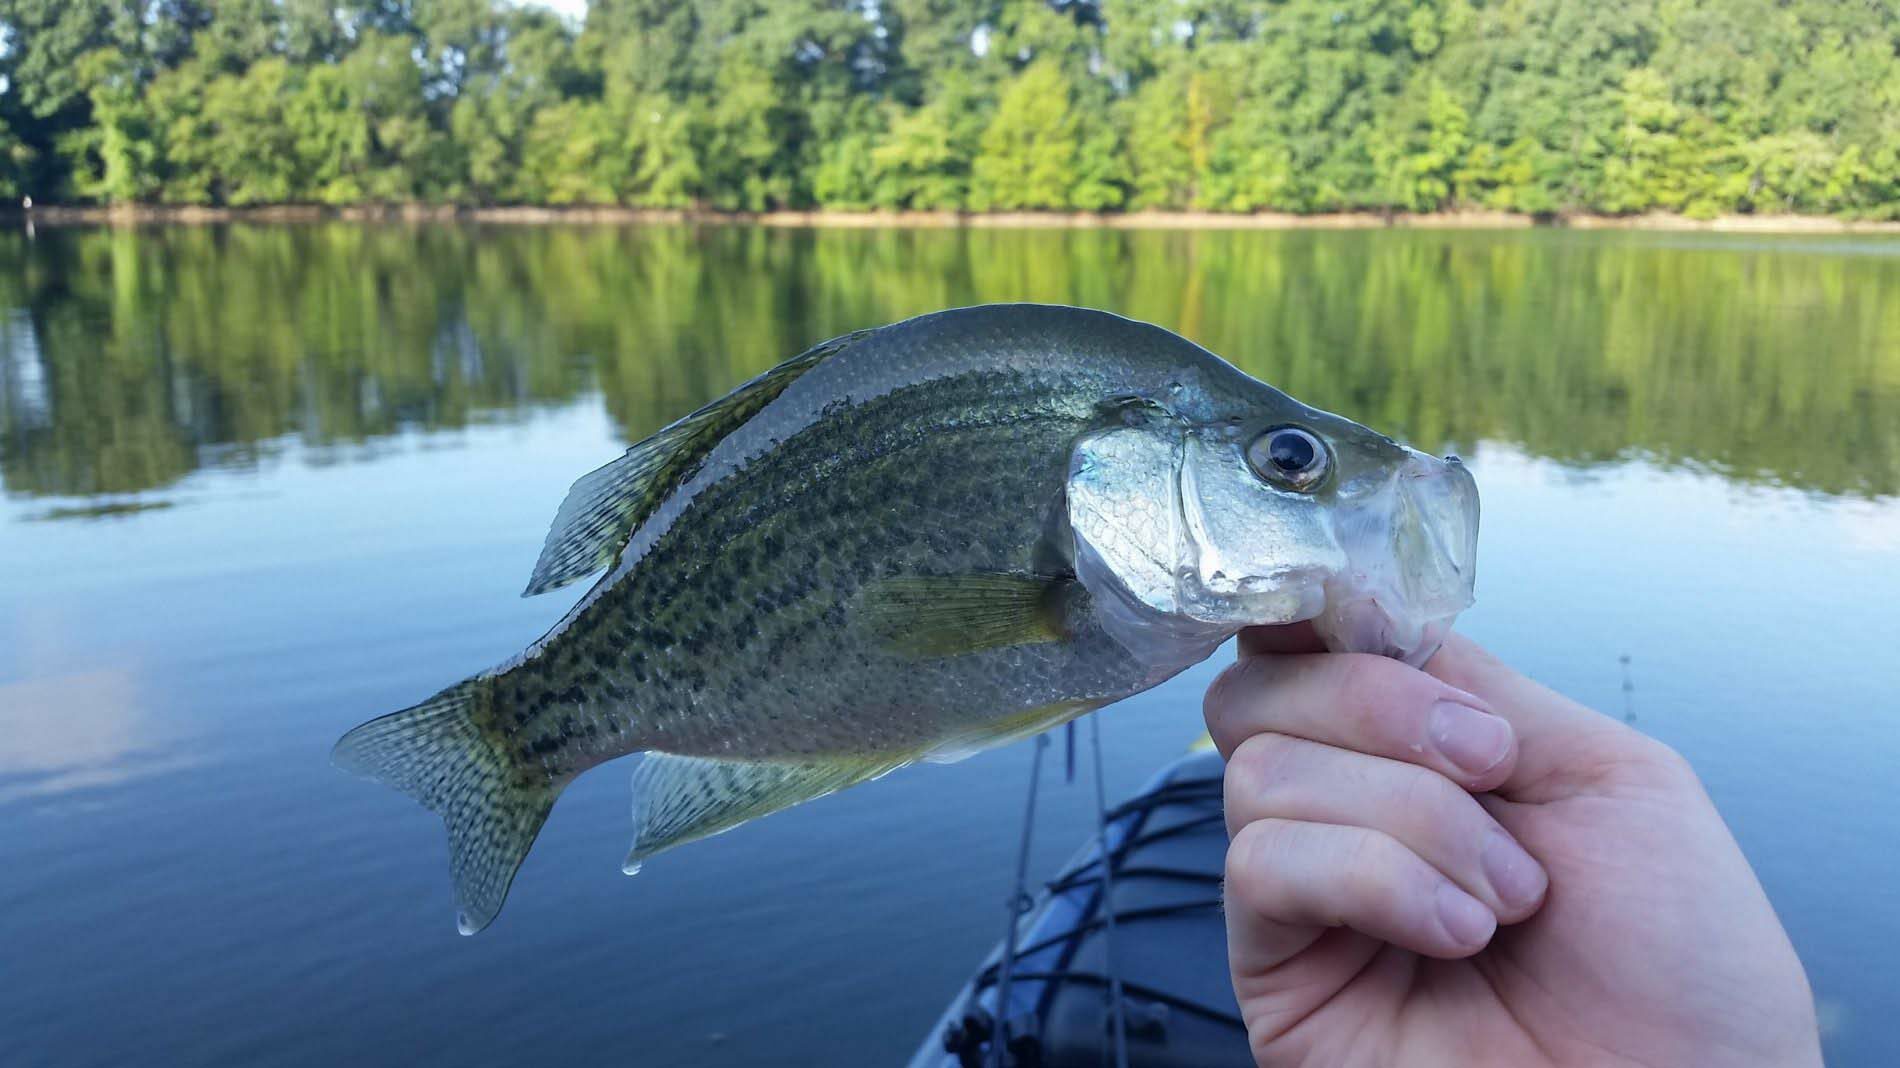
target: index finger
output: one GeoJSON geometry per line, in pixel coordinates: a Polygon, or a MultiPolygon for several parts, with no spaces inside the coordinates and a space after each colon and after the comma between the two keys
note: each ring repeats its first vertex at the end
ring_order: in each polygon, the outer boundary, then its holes
{"type": "Polygon", "coordinates": [[[1425,766],[1474,791],[1493,790],[1511,774],[1517,753],[1513,729],[1482,698],[1427,673],[1378,655],[1346,653],[1248,654],[1262,639],[1244,638],[1242,656],[1216,679],[1207,692],[1204,708],[1210,735],[1225,757],[1249,736],[1271,732],[1425,766]]]}

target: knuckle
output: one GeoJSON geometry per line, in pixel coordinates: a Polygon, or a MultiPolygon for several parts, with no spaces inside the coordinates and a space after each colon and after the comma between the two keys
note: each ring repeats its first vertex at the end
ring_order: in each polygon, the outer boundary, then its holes
{"type": "Polygon", "coordinates": [[[1249,1049],[1256,1064],[1270,1064],[1277,1044],[1288,1029],[1273,1016],[1268,1014],[1257,1014],[1246,1021],[1249,1049]]]}
{"type": "Polygon", "coordinates": [[[1270,731],[1249,736],[1236,747],[1229,761],[1227,778],[1237,786],[1261,788],[1283,776],[1288,756],[1296,746],[1296,740],[1270,731]]]}
{"type": "Polygon", "coordinates": [[[1573,762],[1579,776],[1604,785],[1661,789],[1671,791],[1701,791],[1700,779],[1686,758],[1665,743],[1618,722],[1576,745],[1577,754],[1573,762]]]}
{"type": "Polygon", "coordinates": [[[1379,831],[1361,830],[1351,837],[1346,857],[1339,870],[1341,903],[1360,910],[1371,909],[1391,897],[1394,879],[1402,867],[1402,849],[1395,840],[1379,831]]]}
{"type": "Polygon", "coordinates": [[[1262,806],[1275,794],[1275,787],[1287,779],[1290,760],[1302,743],[1285,735],[1265,731],[1245,739],[1232,751],[1223,780],[1223,799],[1226,810],[1231,814],[1251,812],[1263,815],[1262,806]]]}
{"type": "Polygon", "coordinates": [[[1643,734],[1642,741],[1647,757],[1661,769],[1667,772],[1689,778],[1694,778],[1696,774],[1686,758],[1678,751],[1664,742],[1643,734]]]}
{"type": "Polygon", "coordinates": [[[1473,803],[1467,791],[1437,772],[1417,765],[1405,764],[1400,769],[1401,778],[1394,795],[1401,812],[1412,813],[1425,824],[1438,827],[1453,826],[1465,816],[1473,803]]]}
{"type": "Polygon", "coordinates": [[[1271,854],[1277,848],[1280,837],[1278,827],[1270,821],[1256,821],[1246,825],[1234,834],[1225,858],[1223,877],[1229,894],[1237,894],[1244,900],[1252,902],[1259,899],[1263,874],[1274,870],[1271,854]]]}
{"type": "Polygon", "coordinates": [[[1682,754],[1667,744],[1650,736],[1639,734],[1635,746],[1635,750],[1643,764],[1647,765],[1660,780],[1668,785],[1678,787],[1693,787],[1700,789],[1701,785],[1699,777],[1690,763],[1682,754]]]}

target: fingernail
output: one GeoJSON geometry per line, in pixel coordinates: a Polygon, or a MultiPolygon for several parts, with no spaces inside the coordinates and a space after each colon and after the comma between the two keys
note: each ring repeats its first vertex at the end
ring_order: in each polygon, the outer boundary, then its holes
{"type": "Polygon", "coordinates": [[[1481,864],[1486,877],[1502,903],[1512,909],[1527,908],[1535,904],[1544,892],[1546,877],[1540,865],[1509,836],[1499,829],[1494,828],[1488,831],[1481,850],[1481,864]]]}
{"type": "Polygon", "coordinates": [[[1479,775],[1497,766],[1509,754],[1511,730],[1503,719],[1457,702],[1442,699],[1433,706],[1428,723],[1431,741],[1446,758],[1469,775],[1479,775]]]}
{"type": "Polygon", "coordinates": [[[1496,918],[1485,905],[1447,882],[1440,882],[1436,893],[1438,914],[1444,930],[1457,946],[1478,947],[1487,943],[1496,929],[1496,918]]]}

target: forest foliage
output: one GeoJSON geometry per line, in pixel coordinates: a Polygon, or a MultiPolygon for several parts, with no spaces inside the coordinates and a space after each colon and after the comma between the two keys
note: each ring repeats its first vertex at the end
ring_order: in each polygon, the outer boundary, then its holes
{"type": "Polygon", "coordinates": [[[876,0],[592,0],[582,22],[502,0],[0,0],[0,194],[66,201],[223,205],[397,203],[599,205],[718,209],[1384,211],[1807,213],[1900,218],[1900,9],[1885,0],[876,0]]]}
{"type": "Polygon", "coordinates": [[[1299,398],[1439,452],[1510,448],[1570,465],[1573,478],[1632,458],[1830,494],[1900,495],[1900,269],[1900,258],[1831,247],[1566,233],[1059,228],[798,228],[688,225],[499,227],[366,225],[336,221],[305,226],[47,227],[33,240],[1,234],[0,327],[0,481],[8,493],[57,496],[132,494],[172,486],[199,468],[268,464],[297,449],[320,465],[417,446],[416,432],[530,419],[598,393],[620,437],[635,442],[825,336],[952,306],[1016,299],[1104,307],[1181,332],[1299,398]]]}

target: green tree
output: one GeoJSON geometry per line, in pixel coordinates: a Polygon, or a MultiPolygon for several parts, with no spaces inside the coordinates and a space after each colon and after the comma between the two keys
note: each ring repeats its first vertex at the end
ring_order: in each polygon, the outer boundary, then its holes
{"type": "Polygon", "coordinates": [[[1626,74],[1618,98],[1622,119],[1610,139],[1610,153],[1604,167],[1597,205],[1610,212],[1637,212],[1654,209],[1677,210],[1692,206],[1708,211],[1708,205],[1698,197],[1709,190],[1704,164],[1709,154],[1700,136],[1706,125],[1673,101],[1663,76],[1645,67],[1626,74]]]}
{"type": "Polygon", "coordinates": [[[882,140],[871,152],[874,204],[890,209],[953,210],[966,206],[970,199],[971,162],[977,155],[993,104],[975,74],[967,70],[956,69],[938,76],[931,99],[917,109],[888,104],[888,125],[882,140]]]}
{"type": "Polygon", "coordinates": [[[280,42],[286,34],[286,8],[275,0],[217,0],[211,5],[209,20],[192,35],[192,52],[199,62],[216,72],[240,74],[253,63],[280,53],[280,42]]]}
{"type": "Polygon", "coordinates": [[[349,146],[313,139],[316,129],[332,112],[310,110],[315,97],[307,85],[299,87],[296,69],[285,59],[273,57],[252,65],[242,76],[220,75],[205,86],[201,115],[203,143],[173,139],[172,151],[193,153],[187,159],[209,171],[211,195],[218,201],[237,205],[275,203],[304,199],[311,194],[306,159],[339,159],[349,146]]]}
{"type": "Polygon", "coordinates": [[[63,134],[58,148],[71,170],[70,185],[82,197],[126,203],[146,198],[160,189],[161,178],[156,169],[161,156],[155,125],[130,62],[116,48],[90,52],[78,61],[78,77],[89,86],[87,94],[91,115],[88,124],[63,134]]]}
{"type": "Polygon", "coordinates": [[[46,122],[53,131],[61,132],[83,124],[87,114],[87,99],[96,70],[87,70],[81,58],[108,49],[115,49],[129,62],[137,62],[142,31],[141,4],[132,0],[0,0],[0,24],[6,27],[6,47],[0,51],[0,71],[5,77],[8,93],[25,113],[46,122]]]}
{"type": "Polygon", "coordinates": [[[594,0],[581,27],[512,0],[0,0],[0,188],[55,199],[208,203],[419,201],[594,203],[756,209],[809,206],[950,209],[1444,210],[1465,203],[1521,212],[1784,211],[1900,216],[1900,13],[1890,6],[1810,0],[1507,0],[1202,0],[1168,5],[1135,0],[594,0]]]}
{"type": "Polygon", "coordinates": [[[705,126],[702,159],[707,200],[719,209],[757,211],[789,203],[796,185],[785,156],[802,118],[756,67],[723,67],[704,117],[705,126]]]}
{"type": "Polygon", "coordinates": [[[423,71],[414,60],[414,39],[370,31],[340,63],[309,68],[287,114],[303,164],[299,191],[313,199],[330,203],[420,200],[440,189],[443,142],[432,125],[422,93],[423,71]]]}
{"type": "Polygon", "coordinates": [[[626,157],[619,151],[623,132],[605,106],[596,101],[569,100],[537,112],[524,140],[521,187],[525,199],[557,205],[610,204],[616,202],[627,181],[626,157]]]}
{"type": "Polygon", "coordinates": [[[10,200],[21,195],[25,185],[25,179],[32,166],[33,154],[31,148],[19,139],[4,116],[0,114],[0,195],[10,200]]]}
{"type": "Polygon", "coordinates": [[[1425,153],[1411,161],[1413,210],[1428,210],[1457,203],[1465,195],[1459,179],[1469,146],[1469,120],[1467,112],[1456,98],[1434,78],[1428,98],[1428,128],[1425,153]]]}
{"type": "Polygon", "coordinates": [[[860,210],[871,207],[876,201],[876,169],[872,151],[885,132],[881,128],[882,115],[868,98],[859,97],[827,102],[812,111],[817,157],[811,176],[811,194],[817,204],[826,208],[860,210]]]}
{"type": "Polygon", "coordinates": [[[1127,143],[1132,188],[1131,205],[1138,208],[1200,206],[1199,181],[1206,170],[1208,129],[1211,119],[1200,74],[1179,66],[1147,81],[1126,103],[1124,119],[1128,130],[1127,143]]]}
{"type": "Polygon", "coordinates": [[[693,206],[705,184],[697,148],[703,138],[698,112],[658,95],[633,99],[623,120],[626,151],[630,169],[623,182],[630,202],[643,207],[682,208],[693,206]]]}
{"type": "Polygon", "coordinates": [[[1078,210],[1098,212],[1120,208],[1126,200],[1129,178],[1127,162],[1119,129],[1106,119],[1091,120],[1085,117],[1079,123],[1079,138],[1074,176],[1068,194],[1071,205],[1078,210]]]}
{"type": "Polygon", "coordinates": [[[1031,64],[1007,86],[981,139],[979,151],[973,162],[970,206],[978,210],[1067,209],[1073,205],[1072,192],[1078,151],[1077,122],[1071,104],[1072,87],[1059,66],[1051,60],[1041,60],[1031,64]]]}
{"type": "Polygon", "coordinates": [[[506,12],[493,36],[483,38],[482,48],[459,53],[479,59],[479,66],[469,71],[467,57],[448,114],[448,137],[453,149],[453,165],[468,199],[487,203],[535,199],[522,177],[526,140],[538,113],[585,89],[589,79],[577,62],[573,40],[565,26],[549,12],[524,9],[506,12]]]}

